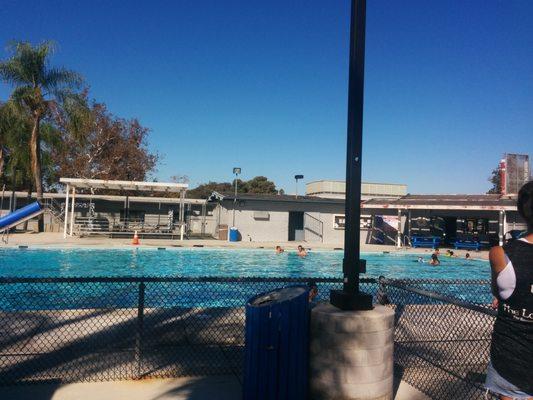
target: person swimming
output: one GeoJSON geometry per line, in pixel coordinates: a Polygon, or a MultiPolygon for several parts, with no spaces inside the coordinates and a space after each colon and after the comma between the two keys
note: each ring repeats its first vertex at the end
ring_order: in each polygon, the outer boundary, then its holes
{"type": "Polygon", "coordinates": [[[425,263],[425,259],[424,261],[423,257],[419,256],[417,260],[418,263],[425,263]]]}
{"type": "Polygon", "coordinates": [[[275,250],[276,254],[280,254],[284,252],[284,250],[281,246],[277,245],[275,248],[275,250]]]}
{"type": "Polygon", "coordinates": [[[297,249],[297,252],[298,256],[303,257],[307,256],[307,252],[303,246],[299,245],[297,249]]]}
{"type": "Polygon", "coordinates": [[[467,252],[465,256],[465,259],[470,259],[470,254],[467,252]]]}
{"type": "Polygon", "coordinates": [[[436,252],[431,255],[431,260],[429,262],[430,266],[431,265],[437,266],[440,265],[440,260],[438,258],[438,253],[436,252]]]}
{"type": "Polygon", "coordinates": [[[454,251],[448,249],[446,252],[446,256],[449,257],[455,257],[454,251]]]}

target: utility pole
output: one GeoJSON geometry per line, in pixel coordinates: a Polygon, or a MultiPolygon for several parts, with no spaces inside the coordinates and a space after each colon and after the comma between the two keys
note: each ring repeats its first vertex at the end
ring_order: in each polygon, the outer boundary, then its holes
{"type": "Polygon", "coordinates": [[[359,291],[359,274],[366,272],[366,261],[360,259],[360,229],[361,195],[362,136],[364,92],[365,25],[366,21],[366,0],[352,0],[350,39],[349,79],[348,100],[347,145],[345,219],[345,235],[343,269],[343,289],[330,291],[330,300],[331,304],[343,310],[369,310],[373,308],[371,295],[359,291]]]}
{"type": "Polygon", "coordinates": [[[235,227],[235,217],[237,202],[238,184],[238,180],[237,178],[240,173],[241,175],[241,168],[239,167],[234,167],[233,169],[233,173],[235,176],[235,185],[234,201],[233,212],[232,227],[235,227]]]}
{"type": "Polygon", "coordinates": [[[296,175],[294,176],[296,184],[295,189],[295,196],[297,199],[298,195],[298,180],[303,179],[304,177],[304,175],[299,174],[301,175],[296,175]]]}

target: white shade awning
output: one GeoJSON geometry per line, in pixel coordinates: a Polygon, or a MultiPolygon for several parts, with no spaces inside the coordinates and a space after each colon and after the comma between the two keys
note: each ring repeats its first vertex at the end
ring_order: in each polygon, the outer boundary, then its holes
{"type": "Polygon", "coordinates": [[[66,184],[73,188],[97,189],[120,190],[130,190],[152,192],[181,192],[188,189],[188,184],[182,183],[156,182],[129,181],[111,180],[88,179],[78,178],[64,178],[60,178],[60,182],[66,184]]]}

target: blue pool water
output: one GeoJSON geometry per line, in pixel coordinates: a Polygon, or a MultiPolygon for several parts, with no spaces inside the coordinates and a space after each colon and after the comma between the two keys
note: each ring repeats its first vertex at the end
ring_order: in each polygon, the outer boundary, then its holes
{"type": "MultiPolygon", "coordinates": [[[[278,255],[270,250],[200,249],[170,248],[166,250],[146,248],[130,249],[0,249],[0,277],[147,277],[213,277],[217,278],[270,277],[327,277],[340,278],[343,253],[339,251],[311,251],[306,258],[300,258],[293,251],[278,255]]],[[[139,282],[32,282],[0,284],[0,310],[94,309],[99,308],[136,308],[139,300],[139,282]]],[[[256,294],[295,283],[287,282],[239,281],[183,281],[175,282],[145,282],[145,307],[242,307],[248,299],[256,294]]],[[[442,257],[442,265],[435,267],[417,262],[418,255],[364,253],[367,264],[367,277],[375,277],[423,279],[452,279],[457,280],[478,279],[489,279],[489,267],[486,261],[442,257]]],[[[438,288],[426,287],[468,301],[486,303],[490,301],[490,290],[488,285],[443,283],[438,288]]],[[[330,288],[341,288],[340,282],[319,282],[319,295],[322,300],[327,300],[330,288]]],[[[362,283],[362,289],[372,294],[376,293],[377,283],[362,283]]],[[[424,253],[423,257],[428,261],[430,253],[424,253]]]]}
{"type": "MultiPolygon", "coordinates": [[[[307,257],[301,259],[294,251],[276,255],[272,250],[252,249],[237,249],[170,248],[163,250],[152,248],[114,249],[0,249],[0,277],[110,277],[143,276],[169,277],[180,276],[192,277],[203,276],[230,277],[341,277],[343,251],[311,251],[307,257]]],[[[382,275],[388,278],[465,279],[490,279],[489,266],[487,262],[482,260],[468,260],[441,256],[441,265],[437,267],[417,262],[418,254],[396,254],[368,253],[363,255],[367,262],[367,276],[377,277],[382,275]]],[[[421,254],[425,260],[429,260],[430,252],[421,254]]]]}

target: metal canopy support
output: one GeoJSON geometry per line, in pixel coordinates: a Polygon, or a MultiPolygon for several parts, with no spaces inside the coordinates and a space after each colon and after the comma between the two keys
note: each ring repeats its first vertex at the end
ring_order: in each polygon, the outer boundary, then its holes
{"type": "Polygon", "coordinates": [[[74,186],[72,189],[71,209],[70,221],[70,225],[69,236],[73,236],[74,219],[75,203],[76,189],[74,186]]]}
{"type": "Polygon", "coordinates": [[[499,215],[499,246],[503,246],[503,245],[505,241],[506,221],[506,214],[505,210],[500,210],[499,215]]]}
{"type": "Polygon", "coordinates": [[[66,238],[67,236],[68,215],[69,198],[69,194],[70,188],[69,184],[67,184],[66,189],[65,203],[64,214],[64,228],[63,237],[66,238]]]}
{"type": "Polygon", "coordinates": [[[182,190],[180,193],[180,205],[179,212],[180,232],[180,240],[183,241],[184,233],[184,203],[184,197],[185,191],[182,190]]]}
{"type": "Polygon", "coordinates": [[[331,290],[330,295],[331,304],[343,310],[367,310],[372,309],[372,295],[359,292],[359,273],[366,271],[366,261],[360,259],[360,229],[361,193],[362,136],[364,91],[365,28],[366,16],[366,0],[352,0],[351,13],[350,46],[347,137],[347,168],[346,172],[345,231],[344,257],[343,264],[343,290],[331,290]]]}
{"type": "Polygon", "coordinates": [[[397,235],[397,247],[399,250],[402,246],[401,235],[402,217],[402,213],[400,207],[398,210],[398,216],[397,235]]]}
{"type": "Polygon", "coordinates": [[[206,226],[206,220],[207,208],[206,203],[203,203],[201,207],[201,236],[203,237],[205,236],[206,226]]]}

